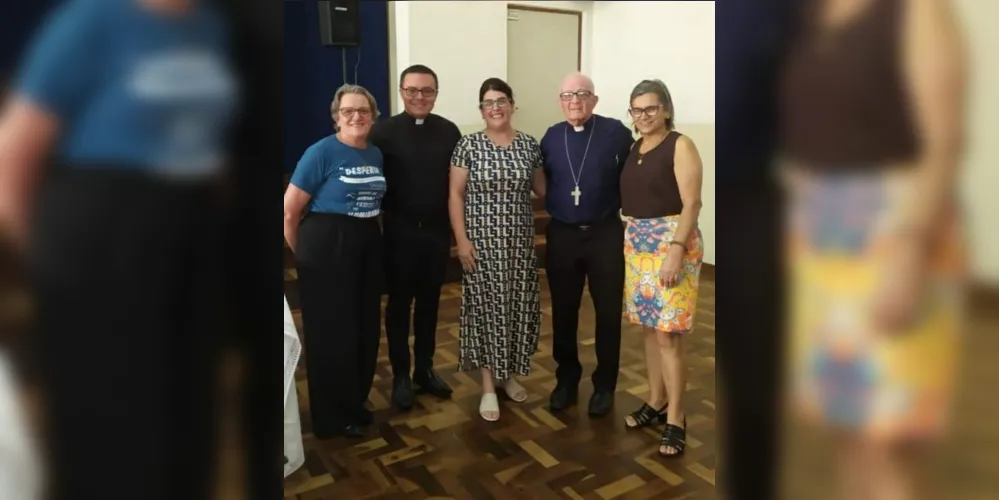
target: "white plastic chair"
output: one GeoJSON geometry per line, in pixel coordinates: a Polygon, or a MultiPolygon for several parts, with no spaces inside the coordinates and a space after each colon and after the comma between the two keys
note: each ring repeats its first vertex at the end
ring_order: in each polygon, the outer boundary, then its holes
{"type": "Polygon", "coordinates": [[[284,477],[287,477],[303,465],[305,460],[297,393],[295,386],[295,372],[301,353],[301,344],[287,298],[284,298],[284,345],[285,349],[284,366],[284,399],[285,403],[284,432],[284,453],[285,457],[284,470],[284,477]]]}

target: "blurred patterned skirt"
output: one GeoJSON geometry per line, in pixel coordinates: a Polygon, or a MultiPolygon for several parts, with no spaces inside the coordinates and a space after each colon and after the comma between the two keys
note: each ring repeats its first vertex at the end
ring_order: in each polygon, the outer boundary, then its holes
{"type": "Polygon", "coordinates": [[[625,276],[624,309],[627,321],[664,332],[679,333],[688,333],[693,329],[698,295],[699,279],[704,252],[702,236],[699,229],[694,231],[688,243],[688,250],[683,260],[680,283],[669,290],[661,285],[659,279],[659,270],[665,259],[675,232],[679,224],[679,215],[649,219],[628,219],[625,234],[625,276]]]}
{"type": "Polygon", "coordinates": [[[789,183],[788,238],[789,252],[791,359],[790,373],[797,409],[810,421],[883,439],[933,437],[945,426],[954,381],[963,304],[961,287],[965,261],[957,214],[936,229],[944,236],[934,250],[928,272],[930,281],[920,303],[917,323],[903,332],[882,332],[872,323],[871,306],[892,254],[891,238],[899,225],[897,220],[906,191],[911,187],[911,176],[892,174],[799,175],[789,183]]]}

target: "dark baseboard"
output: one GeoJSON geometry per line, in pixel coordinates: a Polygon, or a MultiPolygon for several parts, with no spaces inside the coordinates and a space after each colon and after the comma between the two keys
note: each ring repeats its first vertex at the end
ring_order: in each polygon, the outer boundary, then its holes
{"type": "Polygon", "coordinates": [[[707,279],[714,282],[715,278],[715,265],[708,263],[702,263],[701,273],[700,275],[702,279],[707,279]]]}
{"type": "Polygon", "coordinates": [[[978,282],[971,285],[968,298],[969,311],[977,317],[985,316],[988,317],[999,317],[999,285],[991,283],[986,283],[978,282]]]}

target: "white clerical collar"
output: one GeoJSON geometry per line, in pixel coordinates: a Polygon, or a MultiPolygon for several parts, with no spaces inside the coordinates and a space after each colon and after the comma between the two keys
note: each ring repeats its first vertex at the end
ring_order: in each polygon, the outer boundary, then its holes
{"type": "Polygon", "coordinates": [[[417,125],[422,125],[425,123],[426,117],[420,118],[416,117],[412,115],[407,112],[402,112],[411,119],[412,119],[416,126],[417,125]]]}
{"type": "Polygon", "coordinates": [[[587,121],[580,125],[571,125],[573,130],[578,133],[580,132],[584,132],[589,124],[594,121],[594,117],[592,115],[587,121]]]}

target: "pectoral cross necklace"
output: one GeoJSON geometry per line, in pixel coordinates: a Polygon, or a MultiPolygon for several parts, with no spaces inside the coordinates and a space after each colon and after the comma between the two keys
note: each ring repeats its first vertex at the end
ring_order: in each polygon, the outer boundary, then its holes
{"type": "Polygon", "coordinates": [[[569,125],[567,122],[564,131],[564,141],[566,153],[566,157],[574,183],[574,189],[570,194],[574,199],[574,205],[579,206],[580,198],[582,194],[579,185],[590,145],[597,120],[593,120],[590,132],[584,152],[578,175],[572,165],[568,144],[568,131],[569,125]]]}

